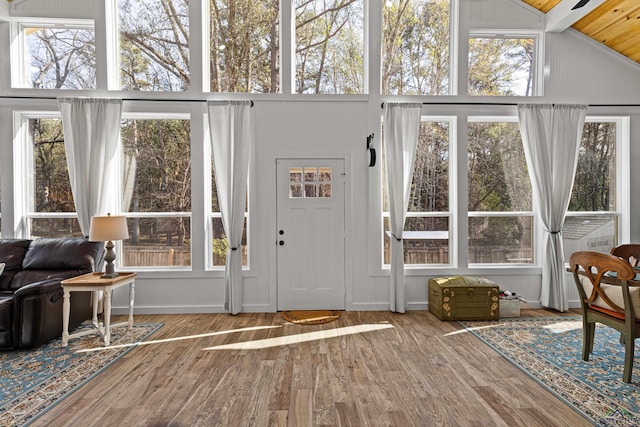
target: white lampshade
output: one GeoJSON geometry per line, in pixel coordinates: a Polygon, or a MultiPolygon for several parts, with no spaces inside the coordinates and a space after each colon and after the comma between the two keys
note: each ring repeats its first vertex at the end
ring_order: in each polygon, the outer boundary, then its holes
{"type": "Polygon", "coordinates": [[[108,241],[128,239],[129,235],[125,216],[114,216],[109,214],[106,216],[93,216],[91,220],[89,236],[89,241],[108,241]]]}

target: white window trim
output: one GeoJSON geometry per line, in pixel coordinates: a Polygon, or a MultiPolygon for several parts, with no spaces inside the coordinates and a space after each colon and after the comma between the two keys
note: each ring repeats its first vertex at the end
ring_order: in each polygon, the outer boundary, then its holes
{"type": "MultiPolygon", "coordinates": [[[[535,42],[534,60],[533,69],[534,74],[532,91],[530,96],[524,96],[520,98],[530,98],[536,96],[544,96],[544,53],[545,49],[544,44],[544,30],[532,30],[528,29],[524,30],[518,29],[470,29],[468,38],[533,38],[535,42]]],[[[468,94],[468,81],[466,86],[468,94]]],[[[505,98],[515,98],[510,96],[505,98]]]]}

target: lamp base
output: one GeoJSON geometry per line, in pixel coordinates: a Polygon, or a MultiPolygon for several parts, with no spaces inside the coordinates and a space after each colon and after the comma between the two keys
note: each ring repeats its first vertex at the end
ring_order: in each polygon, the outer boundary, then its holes
{"type": "Polygon", "coordinates": [[[101,279],[105,279],[114,278],[119,276],[119,273],[115,272],[111,273],[106,273],[101,275],[100,277],[101,279]]]}
{"type": "Polygon", "coordinates": [[[112,241],[108,241],[106,245],[105,266],[105,270],[104,274],[99,277],[105,279],[118,277],[118,273],[115,270],[115,266],[113,262],[115,259],[114,245],[112,241]]]}

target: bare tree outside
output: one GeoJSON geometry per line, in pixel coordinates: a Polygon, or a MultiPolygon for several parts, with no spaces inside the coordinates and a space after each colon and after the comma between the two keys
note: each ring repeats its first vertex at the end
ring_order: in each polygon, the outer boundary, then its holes
{"type": "Polygon", "coordinates": [[[296,65],[295,92],[303,94],[364,94],[364,16],[362,0],[295,0],[295,51],[296,65]]]}
{"type": "Polygon", "coordinates": [[[392,95],[447,95],[450,91],[449,75],[450,71],[450,0],[383,0],[382,71],[382,93],[392,95]]]}
{"type": "Polygon", "coordinates": [[[120,59],[121,85],[123,90],[176,91],[185,91],[189,89],[190,80],[189,67],[189,27],[188,0],[118,0],[118,7],[120,42],[120,59]]]}
{"type": "Polygon", "coordinates": [[[48,89],[68,89],[79,90],[96,88],[96,77],[95,36],[93,28],[70,28],[50,26],[46,27],[33,27],[29,26],[22,28],[29,57],[27,63],[26,78],[33,88],[48,89]]]}
{"type": "Polygon", "coordinates": [[[280,87],[279,0],[210,0],[210,91],[217,92],[270,93],[279,93],[280,87]]]}

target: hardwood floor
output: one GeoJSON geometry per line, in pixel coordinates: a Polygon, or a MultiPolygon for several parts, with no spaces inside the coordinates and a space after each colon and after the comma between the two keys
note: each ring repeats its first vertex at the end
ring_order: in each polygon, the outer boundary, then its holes
{"type": "MultiPolygon", "coordinates": [[[[426,311],[412,311],[404,314],[385,312],[344,312],[339,320],[325,325],[304,326],[287,323],[276,313],[177,315],[138,315],[135,322],[164,322],[164,326],[143,345],[137,347],[36,421],[33,426],[416,426],[588,426],[586,420],[473,336],[461,331],[457,322],[441,322],[426,311]]],[[[554,314],[540,309],[523,312],[527,316],[548,316],[554,314]]]]}

